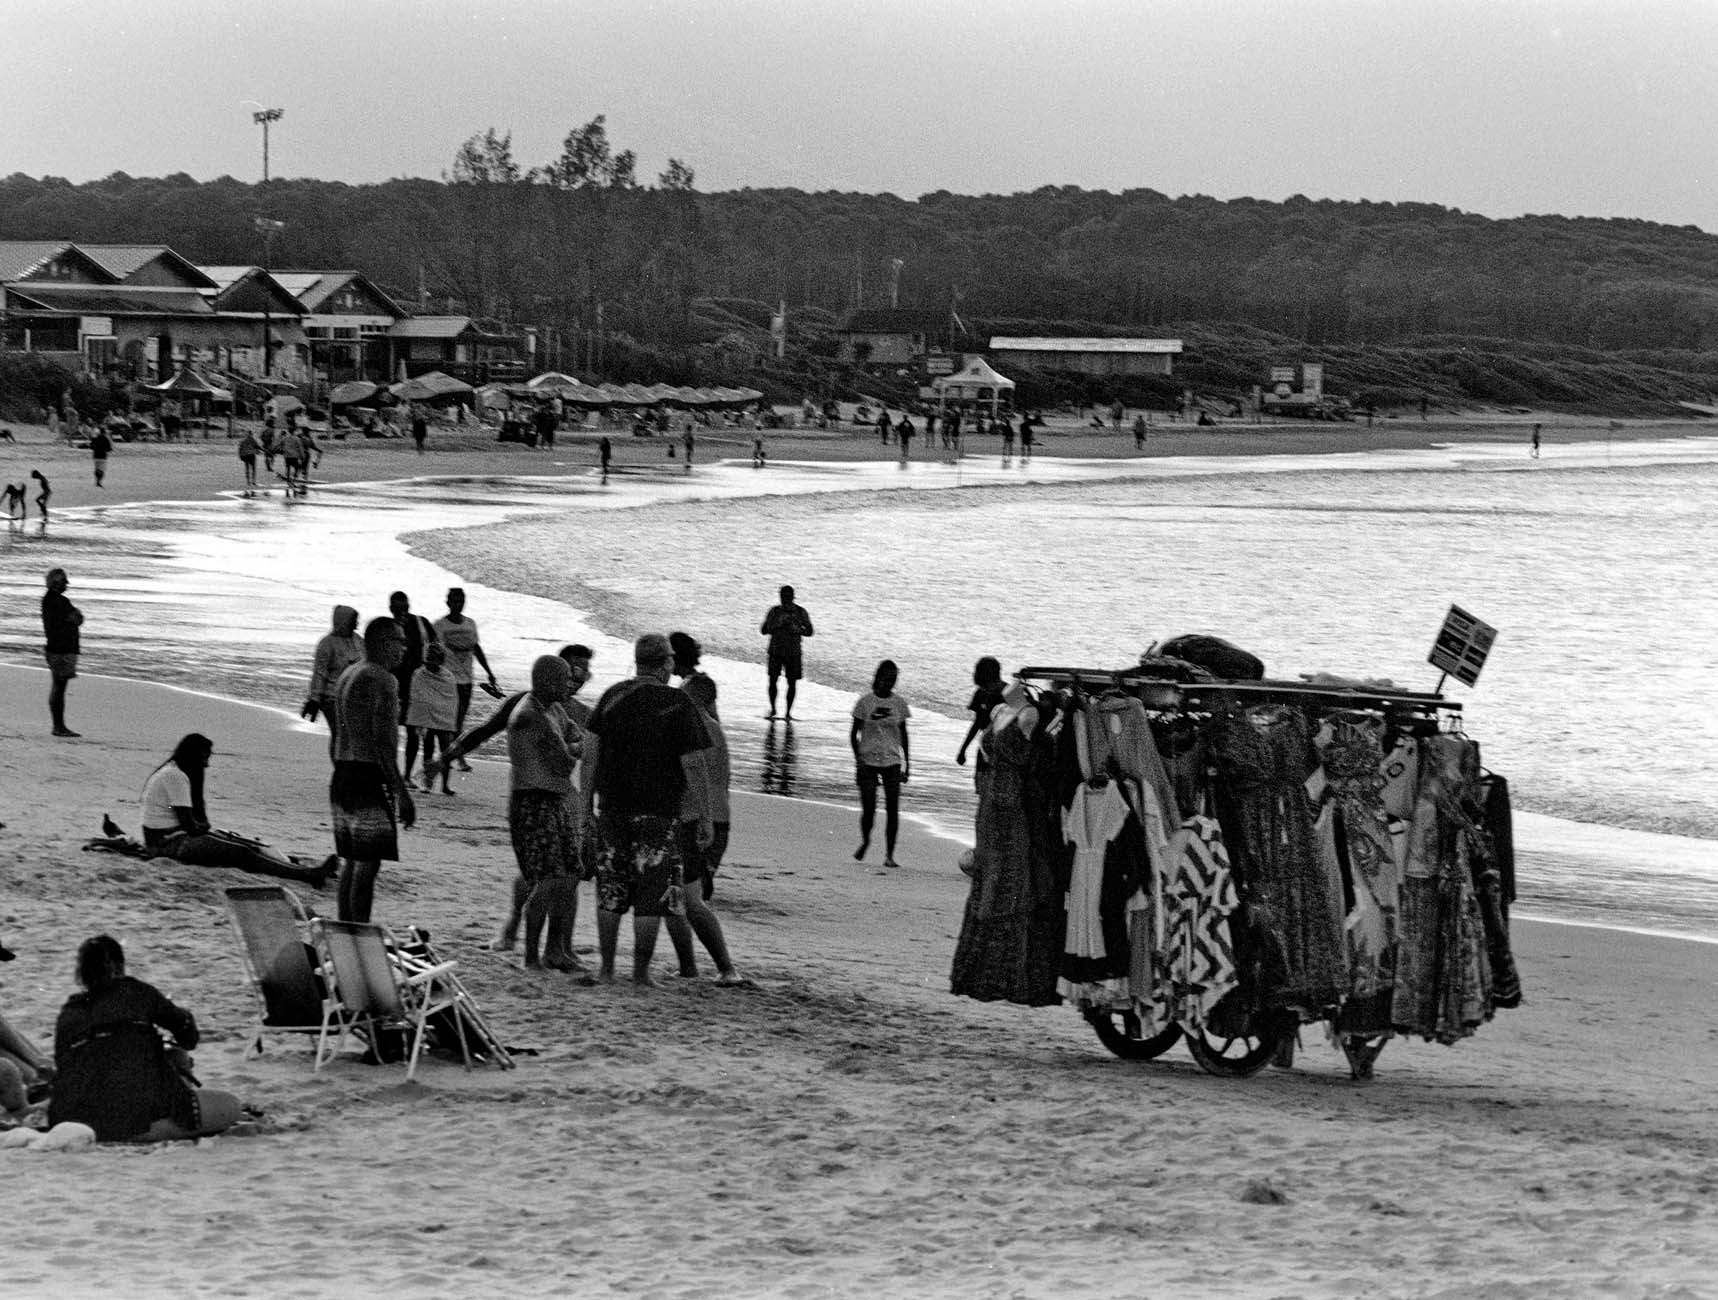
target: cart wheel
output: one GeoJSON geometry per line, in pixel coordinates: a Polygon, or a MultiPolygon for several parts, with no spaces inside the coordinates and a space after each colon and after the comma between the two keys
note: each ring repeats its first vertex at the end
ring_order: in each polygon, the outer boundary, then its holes
{"type": "Polygon", "coordinates": [[[1087,1008],[1084,1014],[1103,1045],[1118,1057],[1128,1060],[1151,1060],[1163,1054],[1181,1037],[1182,1031],[1178,1025],[1173,1025],[1153,1035],[1144,1035],[1140,1019],[1134,1012],[1099,1008],[1087,1008]]]}
{"type": "Polygon", "coordinates": [[[1202,1029],[1187,1034],[1187,1044],[1190,1052],[1200,1067],[1213,1075],[1242,1078],[1254,1075],[1271,1062],[1284,1035],[1281,1031],[1269,1029],[1240,1036],[1224,1036],[1202,1029]]]}

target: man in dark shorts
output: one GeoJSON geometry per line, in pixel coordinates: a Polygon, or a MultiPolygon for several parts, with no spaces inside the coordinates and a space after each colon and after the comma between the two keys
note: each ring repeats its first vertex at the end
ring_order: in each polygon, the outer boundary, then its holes
{"type": "Polygon", "coordinates": [[[405,649],[394,673],[397,682],[399,706],[399,721],[403,723],[410,700],[410,685],[413,673],[424,663],[424,647],[438,638],[433,626],[425,617],[411,613],[409,597],[402,591],[394,591],[389,597],[389,610],[401,633],[405,649]]]}
{"type": "Polygon", "coordinates": [[[49,702],[53,736],[75,739],[80,734],[67,728],[65,720],[65,701],[69,682],[77,676],[77,664],[80,651],[80,629],[85,617],[65,595],[69,582],[65,569],[56,567],[48,572],[45,579],[47,591],[42,600],[41,609],[45,640],[44,653],[51,676],[49,702]]]}
{"type": "MultiPolygon", "coordinates": [[[[685,755],[708,747],[709,739],[696,706],[684,692],[667,685],[673,660],[666,636],[648,633],[635,641],[635,677],[609,687],[593,710],[587,729],[601,741],[594,780],[600,839],[597,861],[600,982],[612,982],[621,916],[629,909],[634,913],[633,983],[651,985],[650,966],[663,914],[684,915],[683,887],[676,824],[687,784],[683,763],[685,755]]],[[[694,828],[699,845],[708,846],[714,831],[706,816],[694,828]]]]}
{"type": "Polygon", "coordinates": [[[806,610],[795,603],[794,587],[785,584],[779,591],[780,604],[768,610],[759,631],[769,638],[767,661],[769,717],[776,717],[777,681],[783,675],[787,677],[786,718],[791,721],[798,683],[802,675],[801,641],[814,634],[811,620],[806,610]]]}
{"type": "Polygon", "coordinates": [[[396,806],[399,824],[409,829],[415,821],[415,806],[397,763],[399,703],[394,673],[404,652],[404,637],[395,618],[373,618],[364,629],[364,659],[346,669],[335,687],[336,727],[332,745],[333,767],[330,796],[336,855],[341,859],[338,887],[338,920],[360,922],[370,921],[375,883],[382,861],[398,861],[396,806]]]}

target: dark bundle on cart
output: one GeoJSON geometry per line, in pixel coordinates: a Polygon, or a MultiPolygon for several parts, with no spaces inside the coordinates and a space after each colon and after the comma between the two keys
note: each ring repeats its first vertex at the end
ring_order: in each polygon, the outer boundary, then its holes
{"type": "MultiPolygon", "coordinates": [[[[1355,682],[1216,678],[1208,668],[1169,656],[1149,656],[1129,670],[1024,667],[983,733],[971,889],[950,979],[955,994],[1038,1006],[1065,1002],[1082,1011],[1108,1049],[1129,1060],[1157,1058],[1184,1035],[1198,1064],[1215,1074],[1249,1076],[1273,1061],[1289,1064],[1301,1025],[1323,1022],[1346,1053],[1354,1078],[1368,1078],[1379,1050],[1396,1033],[1452,1044],[1522,997],[1507,930],[1515,889],[1507,782],[1482,768],[1478,744],[1461,730],[1461,705],[1444,697],[1355,682]]],[[[1257,661],[1244,656],[1202,659],[1245,674],[1257,661]]]]}

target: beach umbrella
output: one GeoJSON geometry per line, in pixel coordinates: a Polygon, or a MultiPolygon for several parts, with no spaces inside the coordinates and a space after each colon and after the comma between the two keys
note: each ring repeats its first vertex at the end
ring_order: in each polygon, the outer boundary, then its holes
{"type": "Polygon", "coordinates": [[[182,366],[171,378],[160,384],[143,386],[149,391],[187,396],[209,396],[219,391],[201,376],[182,366]]]}
{"type": "Polygon", "coordinates": [[[367,381],[349,381],[337,385],[330,394],[330,404],[334,406],[363,404],[374,399],[381,389],[377,384],[367,381]]]}
{"type": "Polygon", "coordinates": [[[390,386],[388,391],[401,401],[430,401],[438,399],[468,395],[475,391],[472,386],[439,371],[433,371],[390,386]]]}
{"type": "Polygon", "coordinates": [[[549,390],[586,387],[583,383],[574,376],[561,372],[546,372],[527,381],[527,387],[533,390],[549,390]]]}

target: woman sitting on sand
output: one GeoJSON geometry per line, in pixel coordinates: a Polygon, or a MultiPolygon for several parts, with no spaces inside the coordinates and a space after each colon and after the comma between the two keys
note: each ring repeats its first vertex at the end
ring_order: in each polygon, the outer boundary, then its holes
{"type": "Polygon", "coordinates": [[[158,1141],[208,1136],[226,1130],[240,1118],[240,1104],[234,1095],[197,1086],[188,1053],[200,1040],[194,1018],[150,985],[126,975],[123,949],[113,937],[100,935],[85,941],[78,950],[76,976],[84,991],[73,995],[62,1008],[55,1031],[56,1076],[48,1115],[51,1125],[69,1121],[89,1125],[101,1141],[158,1141]],[[177,1047],[168,1050],[158,1031],[170,1033],[177,1047]]]}
{"type": "Polygon", "coordinates": [[[214,746],[207,737],[194,732],[181,738],[170,757],[151,774],[142,791],[143,836],[146,849],[189,865],[223,867],[296,881],[321,890],[333,870],[329,862],[313,867],[296,862],[268,846],[211,827],[204,807],[204,777],[214,746]]]}

